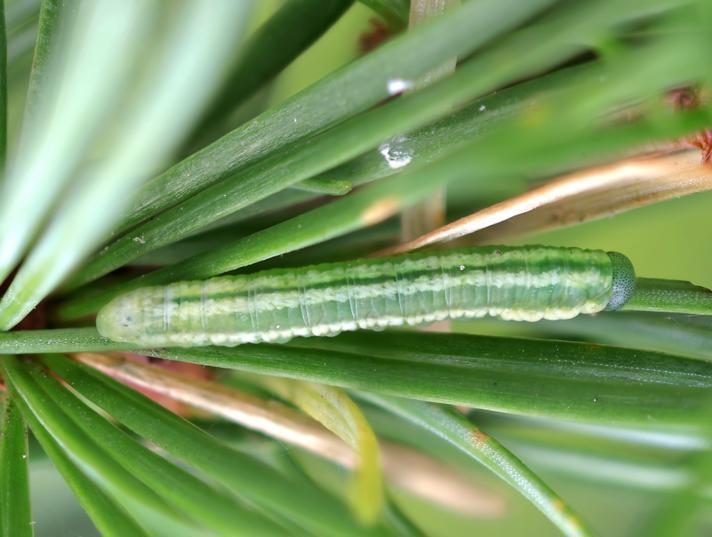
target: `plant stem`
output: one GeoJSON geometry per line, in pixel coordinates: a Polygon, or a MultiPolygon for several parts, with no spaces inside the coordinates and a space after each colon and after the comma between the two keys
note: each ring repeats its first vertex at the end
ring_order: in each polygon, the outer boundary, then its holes
{"type": "MultiPolygon", "coordinates": [[[[445,207],[446,201],[445,186],[432,193],[430,197],[415,205],[404,210],[401,216],[401,224],[402,228],[401,235],[402,240],[407,241],[419,236],[443,225],[445,220],[445,207]]],[[[409,27],[412,28],[431,17],[439,14],[446,9],[457,5],[460,0],[412,0],[410,8],[409,27]]],[[[424,87],[431,84],[455,71],[457,58],[451,58],[436,68],[424,75],[416,84],[416,88],[424,87]]]]}
{"type": "Polygon", "coordinates": [[[629,311],[647,311],[704,315],[712,315],[712,290],[685,281],[647,278],[637,278],[635,292],[622,309],[629,311]]]}
{"type": "Polygon", "coordinates": [[[75,328],[47,330],[16,331],[0,333],[0,355],[11,354],[28,354],[74,352],[102,352],[138,349],[137,345],[114,342],[100,336],[96,329],[92,327],[75,328]]]}
{"type": "Polygon", "coordinates": [[[10,396],[6,400],[1,429],[2,441],[0,445],[0,530],[3,535],[12,535],[18,537],[33,537],[33,528],[30,501],[28,475],[28,460],[27,429],[14,397],[10,396]]]}
{"type": "MultiPolygon", "coordinates": [[[[344,442],[317,422],[276,401],[264,400],[216,382],[193,378],[161,367],[133,361],[120,357],[94,353],[76,353],[74,359],[123,382],[150,390],[292,445],[299,447],[348,468],[356,467],[358,460],[356,453],[344,442]]],[[[461,512],[480,517],[495,517],[503,514],[504,504],[501,497],[463,477],[438,461],[416,450],[386,441],[380,441],[385,472],[390,481],[403,489],[461,512]]],[[[49,363],[61,376],[73,370],[66,362],[54,359],[49,363]]]]}

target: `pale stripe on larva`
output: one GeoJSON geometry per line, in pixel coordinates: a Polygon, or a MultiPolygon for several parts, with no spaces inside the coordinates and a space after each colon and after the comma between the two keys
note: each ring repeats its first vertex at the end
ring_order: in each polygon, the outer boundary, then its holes
{"type": "Polygon", "coordinates": [[[419,253],[318,265],[295,269],[276,269],[248,275],[218,277],[206,281],[180,282],[164,286],[139,289],[116,298],[100,311],[96,324],[101,334],[114,340],[153,346],[235,345],[246,343],[285,341],[293,337],[334,335],[342,331],[404,325],[414,325],[447,319],[470,318],[492,315],[511,320],[567,319],[577,315],[622,307],[632,293],[635,279],[632,265],[622,254],[592,250],[536,246],[457,249],[439,253],[419,253]]]}

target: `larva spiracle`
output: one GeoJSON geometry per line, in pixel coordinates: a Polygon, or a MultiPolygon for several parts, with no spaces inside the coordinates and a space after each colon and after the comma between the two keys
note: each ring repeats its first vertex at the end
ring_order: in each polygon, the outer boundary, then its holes
{"type": "Polygon", "coordinates": [[[370,258],[346,262],[315,265],[296,269],[274,269],[247,275],[217,277],[203,281],[190,281],[139,289],[117,297],[102,309],[97,318],[97,328],[102,335],[113,340],[134,343],[148,347],[167,346],[235,345],[262,342],[283,342],[297,336],[331,336],[343,331],[423,324],[446,319],[475,318],[489,315],[511,320],[569,319],[581,313],[592,314],[605,309],[618,309],[631,297],[635,281],[634,270],[629,260],[618,252],[541,246],[462,248],[434,253],[415,253],[386,258],[370,258]]]}

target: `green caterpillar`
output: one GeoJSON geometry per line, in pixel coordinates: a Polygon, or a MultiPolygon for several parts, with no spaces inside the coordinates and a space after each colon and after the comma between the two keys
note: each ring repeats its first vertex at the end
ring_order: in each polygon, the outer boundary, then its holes
{"type": "Polygon", "coordinates": [[[309,266],[297,269],[276,269],[245,275],[219,277],[204,281],[180,282],[164,286],[142,288],[118,297],[104,307],[97,316],[97,328],[102,335],[116,341],[131,342],[149,347],[166,346],[235,345],[260,342],[284,342],[295,336],[330,336],[346,331],[428,323],[445,319],[472,318],[490,315],[512,320],[568,319],[580,314],[619,309],[632,295],[635,282],[634,268],[626,257],[616,252],[537,246],[457,249],[434,253],[419,253],[309,266]]]}

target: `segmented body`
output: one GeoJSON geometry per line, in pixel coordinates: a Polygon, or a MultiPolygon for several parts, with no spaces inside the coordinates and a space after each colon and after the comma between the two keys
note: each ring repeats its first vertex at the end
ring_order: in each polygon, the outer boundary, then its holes
{"type": "Polygon", "coordinates": [[[282,342],[296,336],[324,336],[355,329],[377,329],[393,326],[422,324],[446,319],[473,318],[490,315],[512,320],[568,319],[582,313],[595,313],[611,305],[620,308],[632,290],[633,268],[623,255],[582,249],[531,246],[457,249],[444,252],[408,254],[389,258],[375,258],[310,266],[298,269],[276,269],[248,275],[218,277],[204,281],[180,282],[164,286],[140,289],[119,297],[106,306],[96,320],[101,334],[115,340],[155,346],[234,345],[261,342],[282,342]]]}

